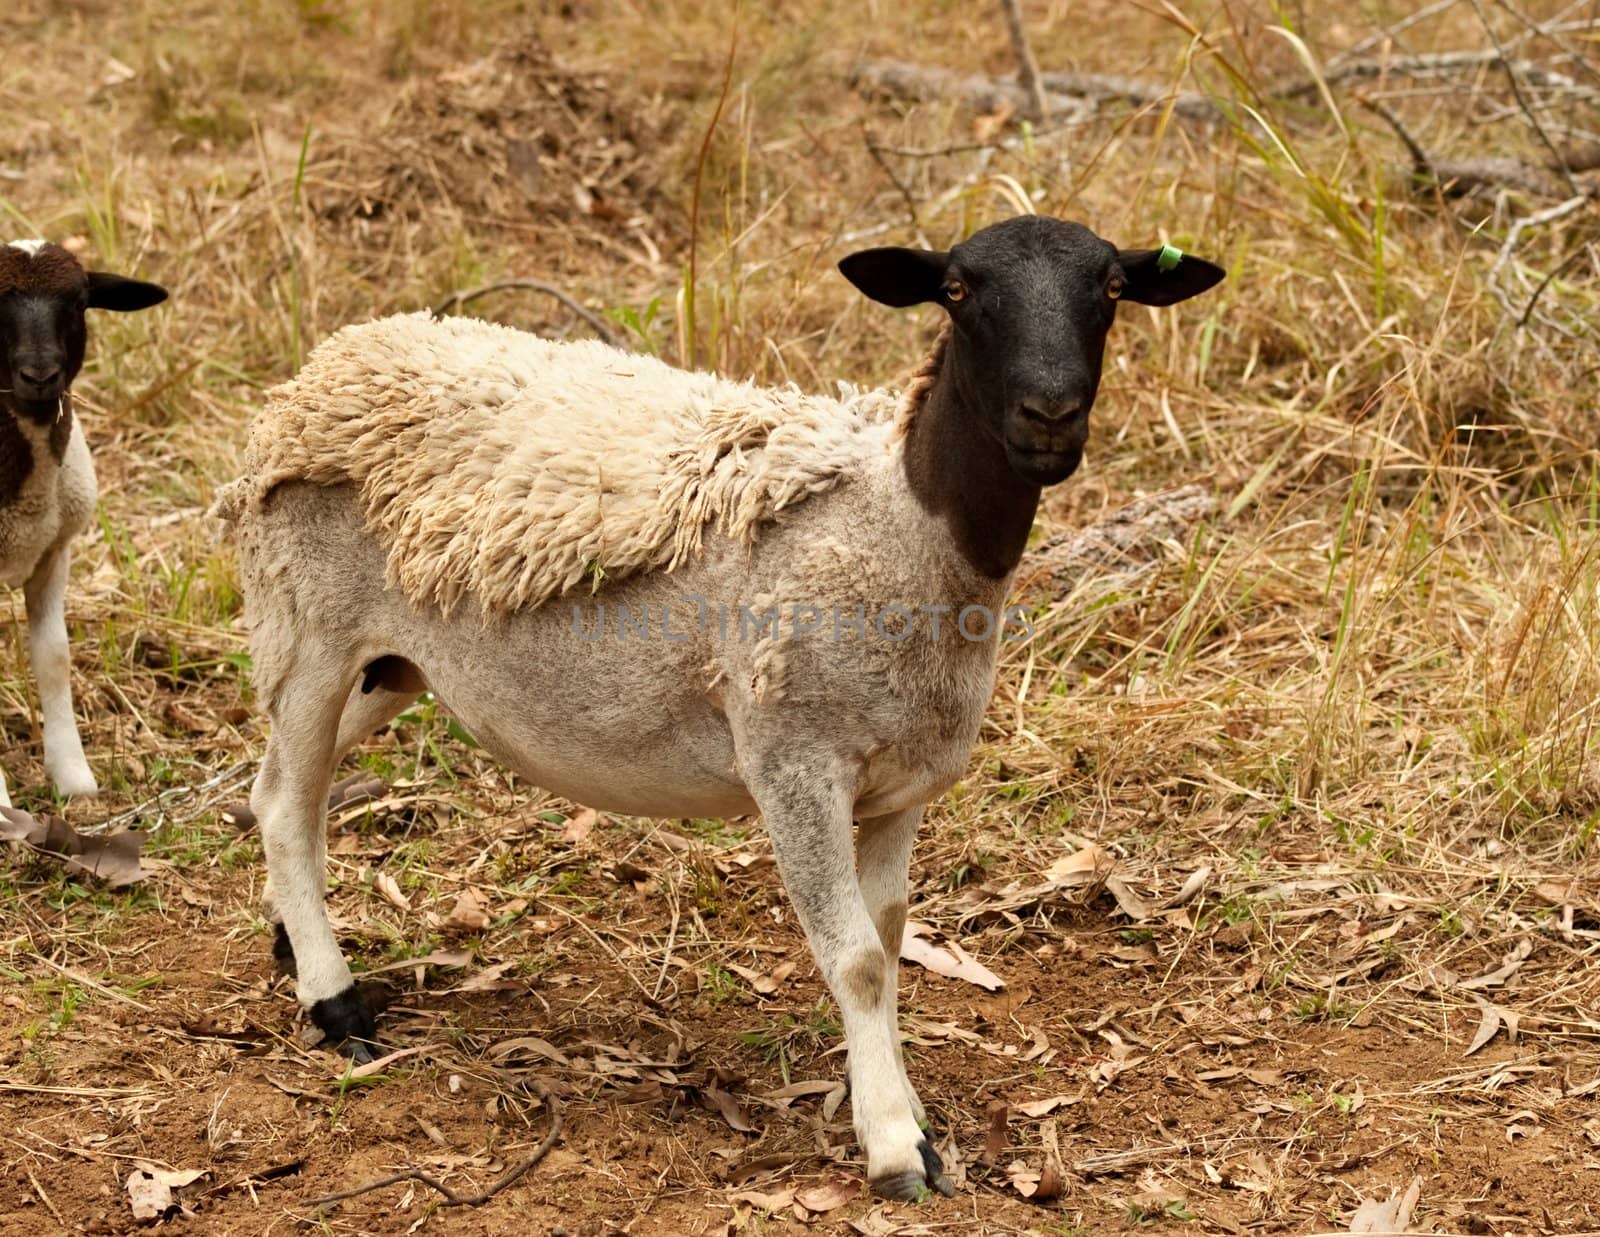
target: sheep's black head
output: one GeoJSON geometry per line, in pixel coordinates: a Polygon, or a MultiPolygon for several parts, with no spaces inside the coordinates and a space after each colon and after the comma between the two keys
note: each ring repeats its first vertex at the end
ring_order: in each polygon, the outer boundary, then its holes
{"type": "Polygon", "coordinates": [[[22,241],[0,246],[0,397],[21,415],[46,424],[56,416],[62,397],[82,367],[87,339],[85,311],[91,307],[130,312],[155,305],[166,299],[168,293],[157,285],[106,273],[86,271],[73,255],[61,247],[41,241],[22,241]]]}
{"type": "Polygon", "coordinates": [[[872,300],[898,307],[936,301],[949,312],[955,330],[943,364],[965,407],[977,410],[985,430],[1003,446],[1011,471],[1039,487],[1063,481],[1078,467],[1087,436],[1088,416],[1098,390],[1105,342],[1119,299],[1149,305],[1168,305],[1202,293],[1224,278],[1224,270],[1210,262],[1169,249],[1121,250],[1080,224],[1037,216],[1021,216],[987,227],[946,252],[881,247],[852,254],[839,263],[842,273],[872,300]]]}

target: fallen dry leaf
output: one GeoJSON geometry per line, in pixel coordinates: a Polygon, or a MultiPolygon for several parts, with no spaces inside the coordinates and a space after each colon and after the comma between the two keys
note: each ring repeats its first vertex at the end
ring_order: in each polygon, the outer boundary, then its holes
{"type": "Polygon", "coordinates": [[[842,1080],[824,1097],[820,1114],[824,1126],[832,1121],[847,1094],[847,1085],[842,1080]]]}
{"type": "Polygon", "coordinates": [[[1551,879],[1538,882],[1534,887],[1535,894],[1555,907],[1580,907],[1591,910],[1598,900],[1591,885],[1575,877],[1562,880],[1551,879]]]}
{"type": "Polygon", "coordinates": [[[828,1094],[839,1084],[832,1080],[812,1080],[792,1083],[774,1091],[765,1093],[759,1098],[787,1103],[796,1099],[828,1094]]]}
{"type": "Polygon", "coordinates": [[[1041,1118],[1060,1108],[1076,1103],[1084,1098],[1084,1093],[1074,1096],[1059,1095],[1039,1100],[1020,1103],[1014,1106],[1016,1111],[1025,1116],[1036,1119],[1041,1118]]]}
{"type": "Polygon", "coordinates": [[[719,1113],[730,1127],[737,1131],[745,1133],[757,1133],[756,1128],[750,1123],[738,1101],[729,1093],[713,1085],[703,1089],[701,1094],[713,1109],[719,1113]]]}
{"type": "Polygon", "coordinates": [[[574,844],[582,842],[589,834],[598,819],[598,814],[594,809],[580,808],[567,821],[560,838],[563,843],[574,844]]]}
{"type": "Polygon", "coordinates": [[[409,900],[400,888],[394,877],[385,871],[379,870],[374,873],[372,883],[374,888],[387,900],[399,909],[409,912],[412,908],[409,900]]]}
{"type": "Polygon", "coordinates": [[[126,1188],[134,1218],[141,1221],[159,1219],[176,1204],[172,1191],[188,1185],[208,1175],[208,1169],[166,1170],[141,1161],[127,1179],[126,1188]]]}
{"type": "Polygon", "coordinates": [[[984,1152],[980,1160],[986,1164],[992,1165],[997,1163],[1008,1147],[1008,1138],[1007,1125],[1009,1109],[1007,1103],[1001,1099],[990,1102],[987,1108],[987,1127],[984,1152]]]}
{"type": "Polygon", "coordinates": [[[474,891],[469,888],[463,891],[456,900],[449,915],[443,923],[447,929],[463,932],[480,932],[488,928],[492,921],[481,900],[474,891]]]}
{"type": "Polygon", "coordinates": [[[169,699],[163,709],[163,718],[177,728],[193,735],[202,735],[211,733],[217,728],[215,720],[202,714],[176,699],[169,699]]]}
{"type": "Polygon", "coordinates": [[[381,1073],[397,1062],[424,1053],[438,1051],[442,1045],[432,1044],[425,1044],[397,1050],[366,1063],[352,1066],[346,1071],[341,1071],[339,1078],[362,1079],[381,1073]]]}
{"type": "Polygon", "coordinates": [[[126,1187],[134,1219],[143,1221],[158,1219],[174,1206],[171,1188],[152,1175],[136,1169],[127,1179],[126,1187]]]}
{"type": "Polygon", "coordinates": [[[1159,905],[1151,902],[1134,892],[1121,876],[1112,875],[1105,878],[1105,887],[1113,896],[1119,909],[1132,920],[1141,921],[1152,918],[1159,909],[1159,905]]]}
{"type": "Polygon", "coordinates": [[[943,949],[920,938],[933,930],[930,925],[914,921],[906,922],[900,952],[901,958],[944,976],[962,980],[990,991],[997,991],[1004,988],[1004,981],[964,951],[958,943],[950,940],[943,949]]]}
{"type": "Polygon", "coordinates": [[[739,1191],[732,1195],[732,1200],[736,1203],[742,1202],[765,1212],[776,1213],[786,1210],[794,1203],[796,1195],[793,1189],[782,1188],[772,1192],[765,1192],[752,1189],[739,1191]]]}
{"type": "Polygon", "coordinates": [[[1520,967],[1531,954],[1533,947],[1532,939],[1524,936],[1504,959],[1502,965],[1494,971],[1471,979],[1460,981],[1457,986],[1463,990],[1472,990],[1503,985],[1520,967]]]}
{"type": "Polygon", "coordinates": [[[468,992],[501,990],[518,986],[516,981],[508,981],[503,978],[507,972],[519,965],[519,959],[511,959],[488,967],[474,974],[449,991],[454,992],[468,992]]]}
{"type": "Polygon", "coordinates": [[[1519,1022],[1518,1014],[1488,1002],[1474,994],[1481,1011],[1480,1024],[1463,1056],[1470,1056],[1484,1047],[1492,1040],[1502,1024],[1506,1027],[1508,1039],[1515,1043],[1519,1022]]]}
{"type": "Polygon", "coordinates": [[[79,833],[59,817],[47,816],[39,819],[17,809],[0,807],[0,841],[17,841],[45,855],[60,859],[68,871],[95,877],[112,889],[122,888],[142,880],[149,874],[139,860],[145,834],[135,830],[125,830],[106,836],[79,833]]]}
{"type": "Polygon", "coordinates": [[[1063,1179],[1060,1169],[1047,1159],[1039,1170],[1032,1169],[1022,1160],[1015,1160],[1007,1167],[1007,1177],[1010,1184],[1023,1198],[1039,1203],[1052,1201],[1060,1195],[1063,1179]]]}
{"type": "Polygon", "coordinates": [[[498,1062],[503,1062],[507,1059],[528,1054],[550,1060],[565,1067],[571,1063],[569,1057],[559,1049],[542,1038],[533,1036],[522,1036],[499,1042],[489,1048],[487,1054],[498,1062]]]}
{"type": "Polygon", "coordinates": [[[1045,875],[1055,882],[1065,884],[1087,884],[1102,880],[1121,870],[1120,862],[1097,844],[1091,843],[1052,863],[1046,870],[1045,875]]]}
{"type": "Polygon", "coordinates": [[[758,977],[752,984],[754,991],[762,995],[769,995],[776,992],[779,986],[793,974],[797,967],[797,963],[791,960],[781,963],[768,974],[758,977]]]}
{"type": "Polygon", "coordinates": [[[1351,1220],[1349,1233],[1401,1233],[1408,1228],[1412,1213],[1420,1196],[1422,1180],[1419,1176],[1414,1178],[1404,1192],[1395,1191],[1387,1201],[1368,1200],[1361,1202],[1351,1220]]]}
{"type": "Polygon", "coordinates": [[[860,1197],[860,1183],[844,1177],[830,1177],[819,1184],[795,1191],[794,1201],[814,1213],[825,1213],[836,1209],[860,1197]]]}
{"type": "Polygon", "coordinates": [[[430,966],[463,967],[470,963],[474,955],[471,949],[437,950],[425,955],[383,964],[368,969],[367,974],[377,974],[395,970],[430,966]]]}

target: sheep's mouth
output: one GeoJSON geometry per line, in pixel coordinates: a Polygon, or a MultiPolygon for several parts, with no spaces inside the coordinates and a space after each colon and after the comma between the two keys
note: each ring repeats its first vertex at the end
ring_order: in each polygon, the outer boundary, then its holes
{"type": "Polygon", "coordinates": [[[21,391],[14,391],[10,396],[13,409],[20,416],[34,422],[47,425],[55,419],[59,412],[61,401],[61,393],[41,398],[30,391],[26,396],[21,391]]]}
{"type": "Polygon", "coordinates": [[[1068,445],[1058,450],[1034,448],[1007,441],[1005,448],[1009,466],[1021,479],[1042,487],[1053,485],[1065,480],[1080,466],[1083,450],[1081,445],[1068,445]]]}

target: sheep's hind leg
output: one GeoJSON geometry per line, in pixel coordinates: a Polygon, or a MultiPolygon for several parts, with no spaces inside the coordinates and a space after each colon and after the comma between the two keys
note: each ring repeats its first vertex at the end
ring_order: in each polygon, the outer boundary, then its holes
{"type": "Polygon", "coordinates": [[[897,1033],[891,1030],[893,993],[886,987],[887,957],[855,872],[851,842],[851,792],[844,772],[778,758],[769,762],[740,762],[753,770],[746,780],[768,826],[783,879],[825,979],[841,1011],[846,1036],[852,1109],[856,1135],[867,1157],[869,1179],[875,1192],[892,1199],[918,1200],[932,1191],[954,1192],[912,1109],[897,1055],[897,1033]]]}
{"type": "Polygon", "coordinates": [[[29,619],[30,656],[39,690],[44,734],[44,760],[50,776],[63,796],[86,796],[98,793],[97,784],[85,758],[73,710],[70,679],[70,654],[64,607],[69,574],[69,552],[62,546],[41,562],[24,589],[29,619]]]}
{"type": "Polygon", "coordinates": [[[378,1051],[372,1010],[357,990],[329,922],[325,900],[326,858],[325,824],[327,795],[338,753],[340,721],[355,673],[338,666],[332,654],[320,656],[302,642],[269,707],[273,730],[252,795],[252,807],[258,819],[269,870],[271,909],[290,943],[299,999],[330,1043],[360,1062],[375,1059],[378,1051]]]}
{"type": "MultiPolygon", "coordinates": [[[[369,692],[365,676],[351,690],[341,715],[335,749],[335,766],[358,744],[399,715],[417,699],[421,690],[393,690],[374,684],[369,692]]],[[[267,911],[274,924],[273,956],[278,969],[286,975],[297,975],[298,968],[292,942],[274,902],[267,911]]]]}
{"type": "Polygon", "coordinates": [[[922,805],[895,814],[859,820],[857,838],[857,864],[861,890],[885,955],[885,990],[887,994],[883,1009],[901,1079],[918,1122],[926,1128],[926,1111],[905,1070],[898,1021],[898,960],[908,908],[910,859],[923,810],[922,805]]]}

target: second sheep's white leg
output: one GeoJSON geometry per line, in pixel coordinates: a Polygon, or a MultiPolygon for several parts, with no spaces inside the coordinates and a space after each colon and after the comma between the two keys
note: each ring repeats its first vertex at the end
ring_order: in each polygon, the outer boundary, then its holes
{"type": "Polygon", "coordinates": [[[69,574],[69,552],[63,545],[49,554],[38,566],[24,590],[28,613],[30,657],[38,686],[43,720],[45,766],[62,796],[86,796],[98,793],[98,785],[85,758],[73,709],[70,676],[71,664],[65,613],[65,597],[69,574]]]}

